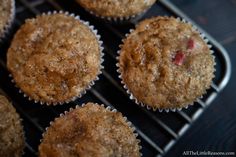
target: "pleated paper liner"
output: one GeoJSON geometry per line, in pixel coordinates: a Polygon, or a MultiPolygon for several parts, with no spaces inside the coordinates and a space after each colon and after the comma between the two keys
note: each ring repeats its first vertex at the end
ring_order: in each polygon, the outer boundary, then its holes
{"type": "MultiPolygon", "coordinates": [[[[116,65],[118,69],[117,70],[118,74],[119,72],[119,77],[121,80],[121,84],[122,82],[123,87],[126,91],[129,96],[129,98],[135,102],[136,104],[146,108],[146,109],[154,111],[158,110],[160,112],[164,111],[167,112],[171,111],[174,112],[182,110],[183,108],[187,109],[190,106],[194,104],[194,102],[197,102],[198,98],[202,98],[204,94],[206,94],[207,91],[210,87],[207,88],[200,97],[196,98],[196,100],[189,104],[185,106],[176,108],[161,109],[156,107],[149,106],[149,105],[142,102],[137,99],[132,93],[127,86],[122,78],[122,76],[119,63],[120,51],[120,49],[118,52],[117,63],[116,65]]],[[[185,20],[180,18],[175,18],[180,22],[181,22],[189,24],[192,26],[193,31],[197,31],[200,35],[200,36],[208,46],[210,50],[210,53],[213,54],[214,53],[213,50],[211,50],[212,45],[209,42],[209,41],[204,34],[199,31],[198,31],[197,27],[196,27],[191,23],[185,20]]],[[[134,30],[135,29],[130,29],[129,33],[124,36],[127,37],[134,31],[134,30]]],[[[215,57],[216,56],[212,55],[214,60],[214,66],[216,65],[215,58],[215,57]]],[[[122,46],[124,43],[124,40],[122,40],[123,43],[118,47],[122,48],[122,46]]],[[[215,76],[216,75],[212,74],[214,75],[212,79],[213,80],[215,76]]],[[[215,67],[214,69],[214,73],[216,71],[215,67]]],[[[169,18],[168,16],[164,16],[164,17],[169,18]]]]}
{"type": "MultiPolygon", "coordinates": [[[[151,4],[151,5],[144,9],[140,12],[135,14],[124,16],[104,16],[99,14],[84,7],[83,8],[89,13],[94,16],[98,19],[102,20],[109,23],[116,24],[125,24],[134,23],[138,21],[139,19],[143,17],[143,15],[155,4],[151,4]]],[[[154,3],[156,3],[155,1],[154,3]]]]}
{"type": "Polygon", "coordinates": [[[88,27],[94,34],[96,37],[100,47],[100,69],[97,76],[96,77],[93,81],[91,81],[88,85],[80,94],[63,101],[55,102],[46,102],[42,100],[35,100],[25,93],[24,92],[24,91],[19,88],[16,83],[13,76],[10,73],[9,78],[10,76],[11,80],[19,90],[19,93],[22,93],[24,97],[28,98],[28,100],[32,100],[36,103],[40,103],[42,105],[46,104],[47,105],[55,105],[53,106],[60,104],[60,105],[74,101],[78,98],[81,98],[85,93],[86,95],[87,90],[88,90],[96,83],[94,82],[99,80],[99,79],[98,75],[99,75],[102,73],[102,69],[104,69],[104,66],[101,64],[104,62],[103,55],[104,57],[103,49],[104,49],[102,45],[103,45],[103,42],[101,41],[101,37],[98,33],[98,31],[93,27],[95,26],[90,25],[89,22],[81,20],[79,16],[77,16],[74,14],[72,13],[71,15],[69,12],[59,11],[52,11],[54,12],[49,12],[41,14],[44,16],[45,15],[62,14],[64,14],[68,16],[74,17],[77,21],[78,20],[88,27]]]}
{"type": "Polygon", "coordinates": [[[120,25],[125,24],[134,23],[143,17],[145,14],[151,7],[148,8],[142,12],[134,15],[121,17],[113,17],[101,16],[92,11],[90,11],[86,9],[84,9],[92,15],[99,19],[104,20],[102,21],[108,22],[114,24],[122,24],[120,25]]]}

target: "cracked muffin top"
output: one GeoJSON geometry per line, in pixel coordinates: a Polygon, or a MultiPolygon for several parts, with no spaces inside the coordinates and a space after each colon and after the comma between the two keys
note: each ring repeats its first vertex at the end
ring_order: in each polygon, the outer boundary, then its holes
{"type": "Polygon", "coordinates": [[[92,12],[99,16],[109,17],[113,18],[120,17],[129,17],[133,15],[136,15],[143,12],[153,5],[154,4],[156,0],[77,0],[78,3],[87,10],[92,12]]]}
{"type": "Polygon", "coordinates": [[[13,6],[14,8],[14,0],[0,0],[0,5],[1,3],[0,8],[0,38],[1,38],[3,34],[4,34],[6,30],[5,29],[10,23],[13,19],[14,12],[12,11],[14,11],[13,6]]]}
{"type": "Polygon", "coordinates": [[[127,122],[120,112],[114,112],[107,109],[97,104],[91,103],[87,103],[85,106],[74,109],[62,116],[56,119],[47,130],[44,134],[42,142],[39,147],[39,156],[42,157],[50,156],[51,157],[140,157],[138,141],[135,136],[132,129],[127,122]]]}
{"type": "Polygon", "coordinates": [[[210,87],[214,74],[214,59],[207,44],[206,44],[197,31],[193,29],[191,25],[180,21],[180,20],[170,17],[155,17],[145,20],[137,25],[136,29],[125,39],[120,52],[119,63],[119,68],[122,79],[134,97],[140,102],[155,109],[172,109],[185,107],[190,104],[205,93],[206,89],[210,87]]]}
{"type": "Polygon", "coordinates": [[[7,66],[12,75],[17,86],[29,97],[37,101],[45,102],[50,104],[68,101],[78,96],[88,87],[90,83],[94,81],[100,72],[101,59],[100,46],[99,42],[96,36],[90,28],[79,20],[78,20],[71,16],[59,13],[56,14],[36,16],[36,18],[27,20],[20,28],[15,35],[7,54],[7,66]]]}
{"type": "Polygon", "coordinates": [[[0,156],[3,157],[21,157],[22,153],[23,153],[24,143],[23,127],[22,127],[19,115],[17,114],[15,109],[10,103],[7,99],[7,98],[1,95],[0,96],[0,156]]]}

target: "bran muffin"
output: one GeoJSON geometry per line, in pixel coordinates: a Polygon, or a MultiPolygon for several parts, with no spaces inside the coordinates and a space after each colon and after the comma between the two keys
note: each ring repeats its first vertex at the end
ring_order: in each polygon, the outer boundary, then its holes
{"type": "Polygon", "coordinates": [[[40,101],[41,103],[54,104],[62,103],[71,101],[85,93],[85,90],[91,86],[98,78],[97,75],[101,73],[102,53],[101,41],[99,41],[99,37],[94,29],[85,22],[67,14],[61,13],[53,13],[55,14],[40,15],[33,19],[26,20],[25,24],[22,25],[15,35],[7,54],[7,66],[12,75],[17,87],[19,87],[25,95],[37,102],[40,101]]]}
{"type": "Polygon", "coordinates": [[[134,129],[130,127],[130,125],[122,115],[120,112],[112,111],[97,104],[92,103],[88,103],[81,107],[76,106],[76,109],[73,109],[58,118],[56,118],[49,128],[47,128],[43,136],[43,139],[39,147],[39,157],[48,157],[46,156],[55,157],[112,157],[140,157],[138,141],[135,134],[133,133],[134,129]]]}
{"type": "Polygon", "coordinates": [[[88,0],[77,0],[78,3],[87,10],[91,12],[100,17],[111,18],[121,18],[134,16],[142,13],[152,6],[155,2],[157,0],[116,0],[118,1],[112,0],[92,0],[94,1],[88,0]]]}
{"type": "Polygon", "coordinates": [[[139,103],[155,110],[157,109],[161,110],[166,108],[166,110],[186,107],[187,105],[192,103],[199,97],[203,95],[210,86],[214,75],[214,58],[211,54],[211,51],[197,30],[193,29],[191,25],[171,17],[156,17],[145,20],[137,25],[136,29],[128,35],[121,47],[118,66],[122,81],[137,103],[139,103]]]}
{"type": "Polygon", "coordinates": [[[7,98],[1,95],[0,96],[0,156],[3,157],[18,157],[22,156],[24,146],[24,142],[23,127],[22,127],[19,115],[17,114],[15,109],[10,103],[7,99],[7,98]]]}
{"type": "Polygon", "coordinates": [[[1,3],[0,8],[0,40],[4,37],[5,33],[7,33],[8,30],[11,25],[12,22],[14,18],[15,12],[15,1],[13,0],[0,0],[0,5],[1,3]]]}

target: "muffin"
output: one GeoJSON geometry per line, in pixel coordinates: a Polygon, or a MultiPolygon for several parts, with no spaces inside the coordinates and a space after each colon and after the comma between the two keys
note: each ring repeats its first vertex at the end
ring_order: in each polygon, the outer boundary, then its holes
{"type": "Polygon", "coordinates": [[[94,1],[88,0],[77,0],[78,3],[87,10],[96,15],[107,19],[121,19],[125,18],[128,19],[129,17],[136,16],[143,13],[144,12],[154,4],[156,0],[131,0],[133,1],[127,0],[116,0],[118,1],[112,0],[92,0],[94,1]]]}
{"type": "Polygon", "coordinates": [[[18,157],[22,156],[24,145],[24,141],[23,128],[21,125],[21,121],[19,115],[17,114],[15,109],[10,103],[4,96],[0,95],[0,156],[3,157],[18,157]]]}
{"type": "Polygon", "coordinates": [[[85,22],[67,13],[58,13],[54,12],[53,14],[44,14],[36,17],[36,18],[27,20],[20,28],[15,35],[7,54],[7,66],[16,84],[25,95],[36,102],[40,101],[42,104],[47,103],[48,105],[62,103],[71,101],[85,93],[86,89],[90,88],[94,81],[98,79],[97,75],[101,73],[102,53],[101,41],[99,41],[100,36],[97,35],[95,30],[85,22]]]}
{"type": "Polygon", "coordinates": [[[39,147],[39,157],[44,157],[48,156],[53,157],[73,157],[77,156],[82,157],[124,157],[139,157],[140,155],[138,141],[135,134],[133,133],[134,129],[130,126],[130,122],[127,122],[120,112],[106,108],[97,104],[92,103],[88,103],[79,108],[77,105],[76,109],[71,109],[70,112],[66,112],[65,115],[62,115],[53,122],[50,127],[46,129],[46,131],[43,136],[43,139],[39,147]]]}
{"type": "Polygon", "coordinates": [[[0,8],[0,42],[3,37],[4,37],[5,33],[7,33],[8,29],[9,29],[14,18],[15,12],[15,1],[13,0],[0,0],[0,5],[1,3],[0,8]]]}
{"type": "Polygon", "coordinates": [[[134,100],[138,103],[149,108],[158,109],[173,110],[185,107],[189,104],[191,104],[199,97],[203,95],[210,86],[214,75],[214,58],[211,54],[211,51],[199,32],[193,28],[191,24],[186,23],[172,17],[156,17],[142,21],[136,27],[136,29],[129,34],[121,47],[118,68],[119,66],[120,77],[134,100]]]}

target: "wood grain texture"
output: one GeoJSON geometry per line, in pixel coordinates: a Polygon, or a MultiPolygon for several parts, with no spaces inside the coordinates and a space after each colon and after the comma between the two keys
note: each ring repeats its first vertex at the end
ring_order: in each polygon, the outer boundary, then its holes
{"type": "Polygon", "coordinates": [[[191,2],[187,0],[171,0],[173,2],[192,18],[210,34],[214,37],[226,48],[229,53],[231,60],[233,69],[231,79],[228,85],[213,103],[206,111],[193,125],[193,126],[177,143],[165,156],[182,156],[183,151],[191,150],[196,151],[236,151],[236,103],[235,96],[236,82],[235,84],[236,76],[236,71],[234,67],[236,66],[236,52],[236,0],[229,0],[225,1],[219,0],[210,0],[206,1],[202,0],[192,0],[191,2]]]}

